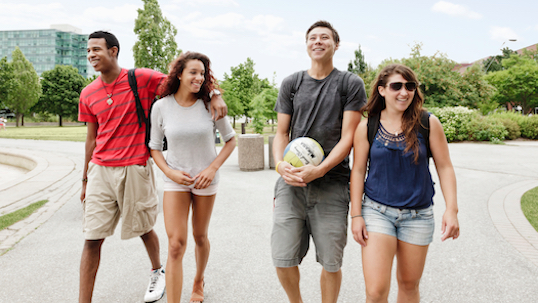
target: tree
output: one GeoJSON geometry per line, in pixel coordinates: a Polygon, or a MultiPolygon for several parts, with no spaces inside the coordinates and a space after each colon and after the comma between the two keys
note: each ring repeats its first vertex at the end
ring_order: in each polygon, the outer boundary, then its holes
{"type": "Polygon", "coordinates": [[[235,118],[243,115],[250,118],[251,108],[250,104],[252,99],[264,89],[271,87],[267,79],[260,79],[254,70],[254,63],[251,58],[247,58],[246,62],[240,64],[236,67],[231,67],[231,75],[224,73],[224,81],[221,83],[224,90],[224,99],[228,105],[229,115],[234,116],[234,125],[235,123],[235,118]]]}
{"type": "Polygon", "coordinates": [[[531,112],[534,107],[538,107],[538,63],[530,57],[513,54],[508,59],[504,59],[502,63],[504,70],[486,74],[486,80],[494,86],[497,90],[493,97],[494,100],[501,104],[517,104],[521,105],[525,113],[531,112]]]}
{"type": "Polygon", "coordinates": [[[474,107],[479,108],[483,115],[486,115],[498,107],[498,104],[491,98],[495,92],[495,88],[484,78],[485,73],[479,64],[474,64],[466,70],[462,77],[462,81],[459,86],[462,93],[462,101],[460,105],[473,108],[474,107]]]}
{"type": "Polygon", "coordinates": [[[278,97],[278,89],[274,87],[266,88],[251,101],[250,106],[252,109],[251,114],[254,119],[253,125],[254,123],[255,132],[261,134],[266,120],[270,119],[274,121],[276,118],[276,113],[274,109],[275,104],[278,97]]]}
{"type": "Polygon", "coordinates": [[[41,83],[43,91],[37,103],[31,108],[36,112],[49,113],[59,116],[59,126],[62,126],[62,117],[69,117],[74,120],[77,118],[80,93],[85,86],[87,80],[79,74],[77,69],[72,66],[62,65],[56,65],[54,69],[43,72],[41,83]]]}
{"type": "Polygon", "coordinates": [[[38,100],[41,90],[39,82],[39,78],[33,66],[25,57],[21,50],[17,46],[12,53],[12,62],[10,62],[13,70],[13,82],[8,94],[6,105],[16,114],[16,126],[19,127],[19,118],[21,118],[21,125],[24,125],[23,116],[38,100]]]}
{"type": "Polygon", "coordinates": [[[365,60],[365,58],[361,48],[361,47],[360,43],[358,49],[354,51],[355,57],[355,59],[350,61],[348,65],[348,71],[356,74],[359,75],[363,74],[369,70],[369,67],[365,60]]]}
{"type": "Polygon", "coordinates": [[[175,26],[171,24],[169,20],[163,16],[157,0],[142,0],[144,3],[144,9],[138,9],[138,16],[135,22],[134,32],[138,36],[133,48],[133,53],[136,67],[144,67],[158,70],[164,73],[168,73],[168,64],[174,60],[181,52],[175,41],[175,37],[177,34],[177,30],[175,26]]]}
{"type": "Polygon", "coordinates": [[[0,109],[4,109],[7,105],[7,101],[9,92],[12,88],[14,75],[13,72],[13,68],[11,64],[7,61],[7,57],[3,57],[0,61],[0,109]]]}
{"type": "Polygon", "coordinates": [[[506,47],[502,49],[502,55],[500,55],[492,56],[482,62],[483,70],[488,73],[503,70],[502,61],[503,59],[507,59],[508,58],[513,54],[516,52],[507,47],[506,47]]]}

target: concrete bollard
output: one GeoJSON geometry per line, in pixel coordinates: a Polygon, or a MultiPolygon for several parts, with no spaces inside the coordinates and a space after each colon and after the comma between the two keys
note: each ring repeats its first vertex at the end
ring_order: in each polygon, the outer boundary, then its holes
{"type": "Polygon", "coordinates": [[[262,135],[256,134],[241,134],[238,138],[238,162],[240,170],[245,171],[255,171],[264,169],[264,139],[262,135]]]}
{"type": "Polygon", "coordinates": [[[272,150],[273,150],[273,141],[275,136],[274,135],[270,135],[269,137],[268,135],[268,151],[269,167],[270,169],[274,169],[275,167],[275,163],[272,150]]]}

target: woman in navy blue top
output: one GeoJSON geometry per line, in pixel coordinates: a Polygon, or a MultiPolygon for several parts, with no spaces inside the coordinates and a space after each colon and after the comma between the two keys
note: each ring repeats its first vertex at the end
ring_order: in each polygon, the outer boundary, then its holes
{"type": "MultiPolygon", "coordinates": [[[[379,117],[379,126],[371,147],[368,140],[367,119],[363,119],[357,127],[354,137],[354,162],[351,174],[351,182],[350,186],[352,231],[354,239],[362,246],[362,259],[366,290],[367,302],[387,302],[390,289],[391,273],[394,255],[397,260],[398,302],[420,302],[419,283],[423,271],[429,244],[432,242],[434,229],[433,204],[434,187],[429,169],[429,160],[426,145],[426,138],[419,132],[424,101],[416,76],[412,70],[400,64],[393,64],[384,68],[377,77],[367,104],[364,110],[371,117],[379,117]],[[367,169],[368,175],[365,181],[367,169]]],[[[448,238],[456,239],[459,235],[459,228],[455,173],[450,159],[447,141],[440,121],[435,116],[429,115],[429,145],[439,178],[446,206],[441,225],[442,241],[448,238]]]]}

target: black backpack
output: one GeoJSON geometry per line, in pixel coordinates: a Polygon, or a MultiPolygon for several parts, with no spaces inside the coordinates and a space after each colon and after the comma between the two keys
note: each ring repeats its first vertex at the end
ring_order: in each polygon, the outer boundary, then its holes
{"type": "MultiPolygon", "coordinates": [[[[426,111],[422,111],[420,122],[419,132],[425,140],[428,158],[432,157],[429,141],[430,126],[429,121],[429,113],[426,111]]],[[[368,116],[367,126],[368,138],[369,143],[371,148],[379,127],[380,115],[375,115],[371,116],[368,116]]]]}
{"type": "MultiPolygon", "coordinates": [[[[131,89],[135,98],[136,104],[136,108],[138,119],[139,128],[144,123],[146,127],[145,132],[145,144],[149,152],[150,150],[149,145],[151,129],[151,111],[155,102],[158,98],[156,97],[153,101],[150,107],[150,110],[147,117],[146,116],[140,100],[138,92],[138,87],[135,72],[136,69],[130,69],[128,72],[128,81],[131,89]]],[[[165,136],[163,139],[163,151],[167,150],[167,141],[165,136]]]]}
{"type": "MultiPolygon", "coordinates": [[[[346,104],[347,98],[349,78],[355,74],[348,71],[341,71],[338,80],[338,86],[337,91],[340,95],[342,104],[346,104]]],[[[293,74],[293,84],[292,89],[290,93],[290,100],[292,104],[296,93],[301,85],[303,77],[305,71],[300,71],[293,74]]],[[[318,112],[320,107],[320,103],[316,104],[312,113],[312,116],[315,117],[318,112]]],[[[314,120],[315,119],[310,119],[310,123],[308,125],[305,129],[305,133],[301,136],[304,136],[310,129],[314,120]]],[[[289,126],[294,125],[295,118],[292,112],[292,120],[289,126]]],[[[293,105],[292,108],[293,111],[293,105]]]]}

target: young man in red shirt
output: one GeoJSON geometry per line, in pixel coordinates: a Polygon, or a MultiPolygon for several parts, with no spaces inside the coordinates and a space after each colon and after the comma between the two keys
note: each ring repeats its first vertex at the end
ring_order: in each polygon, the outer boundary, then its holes
{"type": "MultiPolygon", "coordinates": [[[[126,240],[140,235],[147,250],[152,266],[150,282],[144,298],[145,302],[152,302],[160,299],[164,293],[165,283],[164,271],[160,261],[158,236],[153,229],[158,213],[158,198],[156,192],[153,171],[145,141],[145,124],[139,125],[135,99],[128,82],[127,70],[118,66],[119,43],[115,36],[107,32],[99,31],[91,34],[88,41],[87,56],[90,63],[101,75],[83,90],[80,97],[79,112],[79,120],[87,123],[87,134],[81,196],[84,212],[83,228],[86,239],[81,259],[80,276],[79,302],[91,302],[95,280],[100,260],[100,250],[105,238],[112,235],[120,217],[122,218],[121,237],[126,240]]],[[[147,117],[151,104],[158,92],[158,87],[166,75],[150,69],[137,69],[136,74],[139,97],[147,117]]],[[[211,101],[212,113],[218,119],[226,115],[228,109],[219,94],[215,93],[211,101]]]]}

